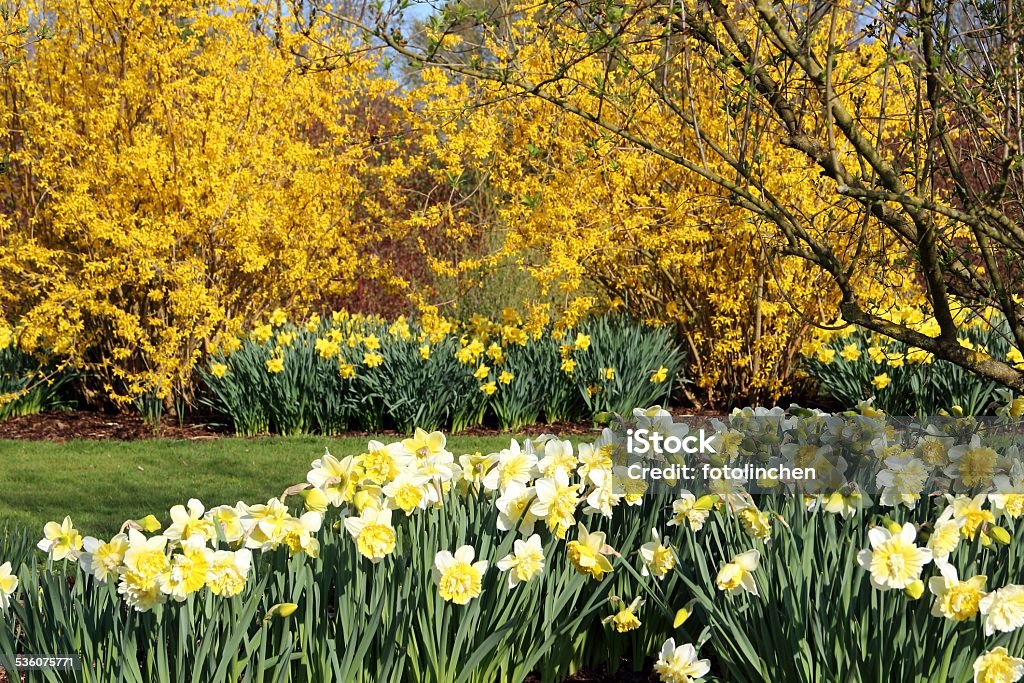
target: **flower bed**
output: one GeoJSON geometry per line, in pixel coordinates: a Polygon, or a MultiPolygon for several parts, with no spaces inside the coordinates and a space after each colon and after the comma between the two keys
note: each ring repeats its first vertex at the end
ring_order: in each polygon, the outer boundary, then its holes
{"type": "MultiPolygon", "coordinates": [[[[885,415],[864,404],[857,413],[836,416],[800,409],[735,411],[719,428],[714,440],[723,463],[749,463],[774,450],[812,460],[835,455],[839,435],[871,455],[879,496],[848,486],[812,495],[781,482],[758,482],[775,494],[754,496],[736,487],[693,493],[633,478],[621,431],[605,430],[593,440],[574,442],[546,435],[490,454],[453,454],[441,433],[418,430],[412,437],[387,444],[371,441],[361,455],[337,458],[327,453],[312,463],[306,480],[265,503],[206,507],[196,499],[174,507],[164,521],[151,515],[131,521],[111,540],[82,537],[70,519],[47,524],[42,542],[14,533],[0,543],[0,606],[3,610],[0,653],[80,654],[84,680],[100,680],[116,669],[129,681],[522,681],[532,674],[554,682],[583,667],[616,669],[625,660],[671,683],[721,677],[745,681],[898,680],[1016,681],[1024,669],[1024,586],[1020,586],[1024,474],[1019,465],[1019,443],[1001,437],[997,427],[962,418],[913,442],[899,441],[885,415]],[[924,483],[942,480],[950,493],[929,495],[924,483]]],[[[667,433],[675,429],[668,414],[656,408],[635,413],[635,423],[667,433]]]]}

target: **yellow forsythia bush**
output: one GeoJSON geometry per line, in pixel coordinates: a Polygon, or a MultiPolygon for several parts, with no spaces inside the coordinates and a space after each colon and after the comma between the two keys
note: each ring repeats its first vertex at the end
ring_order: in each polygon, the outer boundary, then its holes
{"type": "MultiPolygon", "coordinates": [[[[601,54],[572,61],[568,74],[552,73],[564,60],[565,45],[586,44],[586,38],[565,27],[537,26],[531,9],[524,9],[510,28],[516,39],[487,45],[499,63],[503,58],[541,82],[546,76],[579,86],[558,91],[566,108],[536,97],[513,98],[502,84],[476,82],[465,101],[493,103],[489,107],[467,106],[465,128],[445,139],[445,146],[471,161],[475,155],[487,161],[479,165],[500,201],[496,211],[504,230],[489,251],[434,264],[443,275],[460,280],[476,275],[485,282],[503,267],[525,268],[538,283],[542,295],[561,301],[620,305],[637,315],[677,325],[688,354],[694,393],[701,399],[742,402],[775,398],[792,388],[801,346],[814,325],[834,317],[839,295],[822,273],[799,258],[784,256],[786,243],[771,223],[740,207],[727,192],[641,144],[634,144],[568,111],[601,112],[603,118],[679,157],[702,159],[724,177],[734,177],[735,170],[702,151],[704,145],[735,139],[737,118],[724,110],[724,102],[742,99],[744,83],[732,83],[711,64],[698,59],[662,74],[665,46],[658,34],[658,25],[623,28],[635,69],[649,64],[652,73],[675,83],[667,88],[691,93],[694,115],[706,129],[701,133],[680,124],[681,115],[645,89],[612,71],[601,54]]],[[[834,188],[793,151],[773,141],[783,134],[768,120],[755,121],[747,154],[783,205],[814,219],[808,223],[841,254],[879,264],[869,276],[900,281],[907,279],[900,267],[901,247],[884,244],[870,225],[863,242],[846,199],[836,203],[834,188]]],[[[872,75],[885,58],[881,48],[837,55],[836,69],[858,95],[858,109],[867,113],[882,106],[872,75]]],[[[455,234],[468,230],[470,209],[439,220],[455,234]]],[[[864,292],[884,290],[892,283],[859,282],[864,292]]],[[[886,111],[899,121],[899,103],[890,102],[886,111]]],[[[423,76],[434,83],[444,77],[431,69],[423,76]]],[[[883,130],[884,137],[901,134],[900,130],[883,130]]]]}
{"type": "MultiPolygon", "coordinates": [[[[294,53],[317,60],[317,47],[296,33],[274,3],[227,0],[210,5],[168,0],[140,6],[127,0],[98,4],[28,0],[17,9],[22,24],[45,16],[50,34],[0,79],[0,143],[8,159],[0,180],[0,321],[20,328],[22,349],[43,349],[70,359],[113,399],[123,401],[145,395],[163,398],[186,387],[207,340],[221,329],[238,330],[262,312],[283,304],[295,308],[352,291],[357,281],[402,285],[374,255],[375,247],[393,236],[405,208],[402,182],[423,169],[426,158],[411,147],[409,113],[416,103],[379,72],[376,61],[356,53],[336,70],[302,72],[294,53]]],[[[316,27],[312,37],[341,50],[349,41],[337,28],[316,27]]]]}

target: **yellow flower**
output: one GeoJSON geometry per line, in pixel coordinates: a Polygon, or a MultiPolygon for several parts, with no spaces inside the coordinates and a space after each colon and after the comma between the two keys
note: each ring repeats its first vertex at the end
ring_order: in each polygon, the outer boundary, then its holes
{"type": "Polygon", "coordinates": [[[769,516],[755,507],[749,506],[738,511],[737,515],[740,519],[741,525],[745,533],[752,538],[764,540],[771,536],[771,521],[769,516]]]}
{"type": "Polygon", "coordinates": [[[650,383],[663,383],[667,378],[668,374],[668,370],[665,366],[660,366],[650,377],[650,383]]]}
{"type": "Polygon", "coordinates": [[[561,370],[568,374],[572,374],[576,368],[576,363],[572,358],[567,358],[562,361],[561,366],[561,370]]]}
{"type": "Polygon", "coordinates": [[[277,344],[282,347],[286,347],[291,345],[295,338],[295,334],[292,332],[282,332],[277,335],[277,344]]]}
{"type": "Polygon", "coordinates": [[[245,547],[235,552],[227,551],[214,551],[210,557],[207,579],[207,588],[215,595],[222,597],[231,597],[239,594],[244,590],[252,559],[251,551],[245,547]]]}
{"type": "Polygon", "coordinates": [[[281,373],[284,369],[284,360],[282,356],[274,356],[266,361],[266,366],[268,373],[275,374],[281,373]]]}
{"type": "Polygon", "coordinates": [[[982,508],[986,500],[986,494],[980,494],[972,498],[962,495],[952,497],[947,494],[947,498],[950,502],[953,510],[952,515],[960,524],[960,532],[964,539],[974,540],[980,530],[982,537],[982,543],[988,546],[989,538],[985,530],[988,525],[994,524],[995,517],[993,512],[982,508]]]}
{"type": "Polygon", "coordinates": [[[609,381],[614,379],[615,375],[615,370],[612,368],[601,368],[601,374],[604,380],[609,381]]]}
{"type": "Polygon", "coordinates": [[[271,325],[267,324],[268,325],[260,325],[255,328],[252,333],[252,337],[259,343],[264,344],[273,336],[273,329],[271,325]]]}
{"type": "Polygon", "coordinates": [[[756,550],[750,550],[735,556],[731,562],[723,565],[716,578],[716,585],[721,590],[726,590],[732,593],[742,589],[754,595],[758,595],[758,589],[752,573],[759,567],[760,553],[756,550]]]}
{"type": "Polygon", "coordinates": [[[977,658],[973,664],[974,678],[974,683],[1014,683],[1024,678],[1024,659],[1010,657],[1006,648],[1000,646],[984,653],[977,658]]]}
{"type": "Polygon", "coordinates": [[[74,527],[70,517],[66,516],[61,524],[50,521],[44,527],[44,538],[36,545],[40,550],[49,554],[50,559],[58,561],[70,558],[75,559],[78,551],[83,547],[83,540],[80,534],[74,527]]]}
{"type": "Polygon", "coordinates": [[[422,360],[427,360],[430,358],[431,349],[429,344],[424,344],[419,347],[419,354],[422,360]]]}
{"type": "Polygon", "coordinates": [[[363,343],[369,351],[377,351],[380,347],[380,343],[379,338],[375,335],[371,334],[363,338],[363,343]]]}
{"type": "Polygon", "coordinates": [[[498,379],[499,383],[507,385],[510,384],[514,378],[514,374],[508,371],[504,371],[499,375],[498,379]]]}
{"type": "Polygon", "coordinates": [[[465,545],[457,549],[454,554],[448,551],[441,551],[436,554],[434,565],[434,581],[442,598],[447,601],[462,605],[479,596],[482,589],[482,578],[488,567],[488,561],[473,562],[476,553],[471,546],[465,545]]]}
{"type": "Polygon", "coordinates": [[[376,509],[372,507],[366,507],[358,517],[347,517],[344,522],[345,527],[356,542],[357,550],[365,557],[376,563],[395,550],[396,536],[392,523],[392,511],[388,509],[376,509]]]}
{"type": "Polygon", "coordinates": [[[213,362],[210,367],[210,374],[215,377],[219,379],[224,377],[228,371],[228,366],[225,364],[217,362],[213,362]]]}
{"type": "Polygon", "coordinates": [[[924,582],[919,579],[909,584],[904,590],[904,594],[911,600],[917,600],[921,598],[925,589],[924,582]]]}
{"type": "Polygon", "coordinates": [[[578,526],[578,538],[567,543],[567,557],[573,565],[578,573],[589,576],[600,581],[606,574],[611,572],[613,568],[606,555],[614,551],[606,545],[606,537],[604,532],[594,532],[590,534],[581,522],[578,526]]]}
{"type": "Polygon", "coordinates": [[[315,343],[315,349],[322,359],[327,360],[331,359],[339,355],[340,351],[340,345],[338,342],[327,339],[317,339],[315,343]]]}
{"type": "Polygon", "coordinates": [[[979,610],[985,617],[985,635],[990,636],[997,632],[1012,632],[1024,625],[1024,586],[1018,585],[1008,585],[984,596],[979,603],[979,610]]]}
{"type": "Polygon", "coordinates": [[[490,371],[489,365],[481,364],[474,373],[474,377],[479,380],[486,379],[490,371]]]}
{"type": "Polygon", "coordinates": [[[841,358],[850,362],[856,362],[861,356],[861,352],[856,343],[851,343],[844,346],[843,350],[840,353],[841,358]]]}
{"type": "Polygon", "coordinates": [[[0,565],[0,613],[8,608],[12,597],[19,586],[19,580],[17,576],[12,573],[12,566],[10,562],[6,562],[0,565]]]}
{"type": "MultiPolygon", "coordinates": [[[[545,519],[549,529],[560,538],[564,538],[567,531],[575,522],[575,513],[581,499],[579,495],[579,485],[571,482],[567,473],[563,468],[558,468],[551,477],[537,479],[535,483],[535,491],[536,499],[530,509],[531,513],[539,519],[545,519]]],[[[581,525],[581,531],[586,532],[581,525]]]]}
{"type": "Polygon", "coordinates": [[[572,345],[578,350],[583,351],[587,350],[590,346],[591,342],[590,336],[582,333],[578,333],[572,345]]]}
{"type": "Polygon", "coordinates": [[[347,379],[351,378],[355,376],[355,366],[349,363],[341,363],[339,366],[339,374],[343,379],[347,379]]]}
{"type": "Polygon", "coordinates": [[[493,395],[497,391],[497,387],[495,382],[491,381],[484,384],[480,385],[480,390],[484,393],[489,396],[493,395]]]}
{"type": "Polygon", "coordinates": [[[658,658],[654,665],[654,670],[659,676],[663,683],[693,683],[707,675],[710,670],[710,661],[705,659],[698,660],[696,648],[691,644],[687,643],[677,648],[673,638],[669,638],[663,645],[658,658]]]}
{"type": "Polygon", "coordinates": [[[1024,364],[1024,354],[1022,354],[1020,350],[1015,347],[1011,347],[1008,352],[1006,358],[1007,362],[1011,364],[1016,365],[1024,364]]]}
{"type": "Polygon", "coordinates": [[[276,617],[283,618],[287,618],[294,614],[298,607],[297,603],[278,603],[271,607],[264,619],[264,623],[268,622],[276,617]]]}
{"type": "Polygon", "coordinates": [[[643,560],[643,566],[641,572],[643,576],[652,575],[659,579],[663,579],[676,565],[676,558],[670,547],[662,543],[661,537],[656,529],[651,529],[651,541],[642,545],[640,549],[640,554],[643,560]]]}
{"type": "Polygon", "coordinates": [[[108,543],[104,543],[93,537],[84,537],[83,542],[84,553],[80,556],[80,563],[84,571],[90,572],[100,583],[105,583],[108,579],[117,577],[128,547],[128,536],[124,534],[117,534],[108,543]]]}
{"type": "Polygon", "coordinates": [[[270,324],[275,327],[280,327],[288,322],[288,315],[280,308],[276,308],[271,314],[269,318],[270,324]]]}
{"type": "Polygon", "coordinates": [[[200,590],[206,583],[209,568],[204,539],[198,535],[184,541],[182,545],[182,552],[173,555],[167,568],[159,577],[160,588],[162,592],[175,600],[180,602],[185,600],[187,596],[200,590]]]}
{"type": "Polygon", "coordinates": [[[193,498],[188,501],[187,506],[175,505],[170,510],[172,525],[167,528],[165,536],[173,540],[185,540],[196,534],[200,535],[206,540],[212,540],[216,538],[216,530],[212,521],[204,518],[205,508],[199,500],[193,498]]]}
{"type": "Polygon", "coordinates": [[[940,616],[957,621],[962,621],[972,618],[978,613],[980,602],[985,593],[986,576],[982,575],[975,576],[965,581],[960,581],[955,567],[949,564],[944,564],[941,568],[941,576],[931,578],[928,585],[929,589],[936,597],[932,610],[932,616],[940,616]]]}
{"type": "Polygon", "coordinates": [[[887,357],[885,352],[880,346],[873,346],[868,348],[868,355],[871,361],[877,364],[885,361],[887,357]]]}
{"type": "Polygon", "coordinates": [[[819,362],[826,364],[830,364],[834,360],[835,352],[834,350],[828,347],[822,347],[818,349],[816,356],[819,362]]]}
{"type": "Polygon", "coordinates": [[[135,521],[141,528],[144,531],[148,533],[153,533],[160,530],[162,526],[159,520],[154,515],[150,514],[143,518],[135,521]]]}
{"type": "Polygon", "coordinates": [[[508,572],[508,585],[511,590],[518,585],[529,581],[543,572],[545,561],[540,536],[533,533],[526,541],[516,539],[513,552],[498,561],[497,566],[502,572],[508,572]]]}
{"type": "Polygon", "coordinates": [[[322,513],[326,511],[330,502],[326,494],[320,489],[315,487],[302,492],[304,500],[304,508],[309,511],[322,513]]]}
{"type": "Polygon", "coordinates": [[[381,354],[374,352],[368,352],[364,354],[363,362],[367,367],[372,368],[380,366],[383,362],[383,357],[381,354]]]}
{"type": "Polygon", "coordinates": [[[610,599],[623,605],[621,609],[613,615],[601,620],[606,624],[610,623],[616,632],[623,633],[635,630],[641,626],[641,622],[635,612],[642,603],[641,598],[635,598],[632,603],[626,606],[622,600],[618,598],[610,599]]]}
{"type": "Polygon", "coordinates": [[[891,383],[891,379],[886,372],[881,374],[876,375],[872,381],[872,383],[876,389],[881,390],[887,387],[891,383]]]}
{"type": "Polygon", "coordinates": [[[857,557],[859,565],[870,573],[872,585],[879,590],[904,589],[914,581],[919,579],[924,565],[931,561],[933,556],[930,549],[917,547],[914,542],[916,537],[916,529],[913,524],[907,523],[896,533],[881,527],[875,527],[869,530],[868,535],[871,545],[870,549],[861,550],[857,557]]]}

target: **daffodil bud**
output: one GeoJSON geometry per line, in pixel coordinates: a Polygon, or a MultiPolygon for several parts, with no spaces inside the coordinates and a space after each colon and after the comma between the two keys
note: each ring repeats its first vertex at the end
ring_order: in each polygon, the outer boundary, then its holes
{"type": "Polygon", "coordinates": [[[1012,542],[1012,537],[1008,531],[1008,530],[1000,526],[991,526],[989,529],[989,533],[996,542],[1003,545],[1008,545],[1012,542]]]}
{"type": "Polygon", "coordinates": [[[718,501],[718,496],[712,494],[708,494],[702,496],[696,500],[693,506],[694,509],[703,510],[710,510],[715,506],[718,501]]]}
{"type": "Polygon", "coordinates": [[[693,604],[697,603],[695,599],[690,601],[676,612],[673,624],[673,628],[678,628],[684,624],[688,620],[692,613],[693,604]]]}
{"type": "Polygon", "coordinates": [[[912,600],[916,600],[922,597],[925,587],[922,580],[918,579],[909,584],[904,590],[905,595],[912,600]]]}
{"type": "Polygon", "coordinates": [[[885,518],[884,522],[885,526],[892,534],[896,535],[900,533],[902,529],[902,525],[890,519],[885,518]]]}
{"type": "Polygon", "coordinates": [[[297,610],[298,606],[296,603],[279,603],[271,607],[264,618],[264,623],[267,623],[276,617],[284,618],[288,618],[297,610]]]}
{"type": "Polygon", "coordinates": [[[326,511],[329,504],[329,500],[325,492],[319,488],[311,488],[302,492],[305,502],[305,508],[309,511],[322,513],[326,511]]]}
{"type": "Polygon", "coordinates": [[[160,530],[162,526],[158,519],[154,515],[150,514],[139,520],[135,520],[142,530],[148,533],[153,533],[160,530]]]}

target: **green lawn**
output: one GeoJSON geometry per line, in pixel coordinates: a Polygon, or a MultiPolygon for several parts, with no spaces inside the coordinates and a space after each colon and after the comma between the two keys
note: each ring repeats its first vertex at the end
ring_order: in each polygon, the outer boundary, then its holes
{"type": "MultiPolygon", "coordinates": [[[[264,502],[294,484],[304,481],[311,462],[323,454],[325,446],[337,457],[364,451],[367,437],[303,437],[250,439],[224,438],[206,441],[158,440],[128,442],[76,441],[61,443],[0,440],[0,528],[13,525],[39,530],[48,521],[70,515],[83,535],[108,536],[116,532],[124,520],[154,513],[166,524],[168,508],[195,496],[209,508],[221,504],[264,502]]],[[[452,453],[492,452],[509,445],[509,436],[451,437],[447,443],[452,453]]]]}

